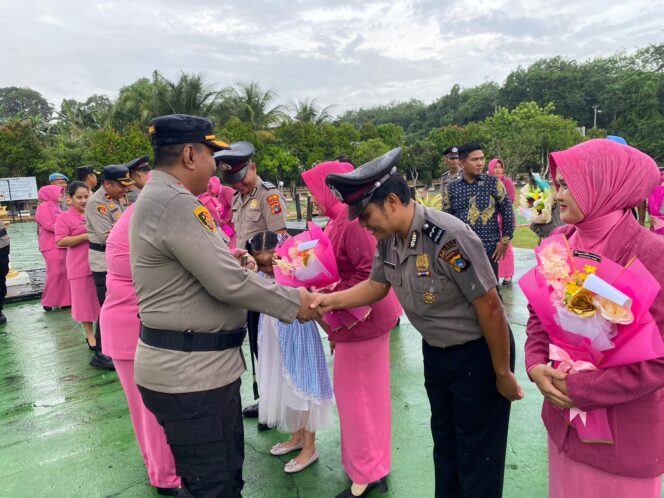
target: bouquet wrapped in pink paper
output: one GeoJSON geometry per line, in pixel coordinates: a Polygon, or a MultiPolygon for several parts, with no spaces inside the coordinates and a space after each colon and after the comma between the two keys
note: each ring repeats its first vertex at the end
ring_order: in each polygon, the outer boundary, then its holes
{"type": "MultiPolygon", "coordinates": [[[[652,359],[664,356],[664,345],[657,326],[649,310],[661,286],[639,260],[634,259],[624,267],[599,255],[570,249],[565,236],[561,234],[547,238],[536,250],[538,265],[521,278],[519,284],[550,338],[550,357],[555,367],[571,374],[589,370],[609,368],[652,359]]],[[[605,409],[595,410],[586,413],[576,409],[566,410],[567,419],[576,429],[580,439],[585,442],[613,442],[605,409]]]]}
{"type": "Polygon", "coordinates": [[[332,246],[330,241],[320,228],[314,222],[308,222],[308,230],[293,237],[286,237],[277,245],[275,252],[280,258],[274,266],[275,279],[279,284],[294,287],[304,287],[318,289],[329,288],[335,285],[340,279],[332,246]]]}

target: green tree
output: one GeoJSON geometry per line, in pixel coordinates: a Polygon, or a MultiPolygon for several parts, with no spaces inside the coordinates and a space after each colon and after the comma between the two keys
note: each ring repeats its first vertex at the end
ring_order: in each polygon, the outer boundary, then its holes
{"type": "Polygon", "coordinates": [[[9,119],[17,117],[21,119],[32,118],[38,118],[45,122],[50,120],[53,110],[51,104],[38,92],[29,88],[21,88],[13,86],[9,87],[0,88],[0,122],[9,119]]]}
{"type": "Polygon", "coordinates": [[[263,91],[258,82],[253,81],[245,84],[239,82],[234,88],[226,89],[223,93],[223,99],[231,115],[237,117],[242,121],[250,124],[253,130],[263,130],[271,127],[284,119],[285,115],[283,105],[271,106],[277,95],[274,91],[270,90],[263,91]]]}
{"type": "Polygon", "coordinates": [[[366,141],[363,141],[356,144],[353,151],[352,158],[355,165],[359,166],[386,153],[390,150],[390,147],[383,142],[380,138],[373,138],[366,141]]]}
{"type": "Polygon", "coordinates": [[[292,120],[302,123],[312,123],[319,125],[331,121],[331,117],[330,112],[333,106],[329,106],[322,108],[318,106],[315,99],[307,100],[306,98],[291,105],[290,111],[293,113],[292,120]]]}
{"type": "Polygon", "coordinates": [[[35,173],[35,167],[43,158],[43,146],[34,128],[33,122],[29,120],[11,119],[0,125],[0,176],[27,176],[35,173]]]}

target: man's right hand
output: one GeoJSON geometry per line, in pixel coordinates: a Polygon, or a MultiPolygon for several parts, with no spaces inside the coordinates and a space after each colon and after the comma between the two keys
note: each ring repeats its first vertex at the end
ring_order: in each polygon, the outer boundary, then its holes
{"type": "Polygon", "coordinates": [[[300,306],[298,311],[297,318],[301,323],[312,320],[316,319],[319,315],[318,306],[313,304],[316,302],[314,298],[315,295],[311,293],[303,287],[298,288],[300,295],[300,306]]]}

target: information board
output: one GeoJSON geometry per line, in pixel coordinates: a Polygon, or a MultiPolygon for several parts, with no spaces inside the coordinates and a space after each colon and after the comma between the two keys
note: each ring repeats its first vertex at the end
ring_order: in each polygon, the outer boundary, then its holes
{"type": "Polygon", "coordinates": [[[0,178],[0,201],[11,201],[32,200],[38,198],[38,192],[36,178],[34,177],[11,177],[9,178],[0,178]]]}

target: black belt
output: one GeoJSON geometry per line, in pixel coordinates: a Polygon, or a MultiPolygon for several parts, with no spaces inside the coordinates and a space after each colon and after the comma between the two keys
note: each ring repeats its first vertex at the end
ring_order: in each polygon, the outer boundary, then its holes
{"type": "Polygon", "coordinates": [[[106,244],[101,244],[90,242],[89,241],[89,245],[90,249],[101,252],[105,252],[106,248],[106,244]]]}
{"type": "Polygon", "coordinates": [[[159,348],[186,352],[199,351],[220,351],[233,348],[240,347],[243,342],[247,332],[246,324],[237,329],[226,331],[224,330],[212,333],[196,333],[190,330],[183,331],[175,331],[159,329],[153,329],[142,324],[140,336],[141,341],[148,345],[159,348]]]}
{"type": "Polygon", "coordinates": [[[6,229],[2,228],[1,230],[0,228],[0,237],[2,237],[6,235],[7,235],[7,233],[6,229]]]}

